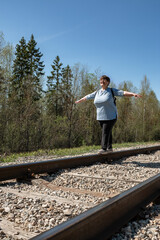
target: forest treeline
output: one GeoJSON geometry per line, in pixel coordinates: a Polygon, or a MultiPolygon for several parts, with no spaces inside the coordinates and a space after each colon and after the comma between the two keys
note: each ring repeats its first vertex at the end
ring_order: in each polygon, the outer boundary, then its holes
{"type": "MultiPolygon", "coordinates": [[[[44,73],[45,64],[42,59],[43,55],[38,47],[33,35],[32,34],[28,43],[23,36],[15,48],[10,44],[5,42],[3,33],[0,33],[0,153],[5,153],[31,151],[41,149],[66,148],[75,147],[83,145],[100,145],[101,131],[98,123],[96,120],[96,110],[92,100],[75,106],[75,100],[76,100],[98,89],[99,83],[100,72],[90,73],[84,65],[76,64],[73,66],[64,66],[59,56],[53,56],[50,75],[45,77],[45,71],[44,73]]],[[[122,82],[117,86],[112,82],[111,86],[128,91],[138,92],[142,95],[142,99],[129,98],[125,97],[117,99],[118,116],[118,120],[113,130],[113,143],[160,140],[160,104],[154,92],[151,88],[146,75],[142,80],[140,89],[138,89],[130,82],[126,81],[122,82]]]]}

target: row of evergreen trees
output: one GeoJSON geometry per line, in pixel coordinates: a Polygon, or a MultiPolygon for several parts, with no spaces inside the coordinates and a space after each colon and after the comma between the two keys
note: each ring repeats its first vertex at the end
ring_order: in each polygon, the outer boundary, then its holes
{"type": "MultiPolygon", "coordinates": [[[[0,153],[9,152],[31,151],[39,149],[48,149],[79,146],[83,144],[100,144],[101,132],[100,128],[96,119],[96,112],[92,100],[78,105],[74,104],[75,100],[96,90],[99,86],[99,82],[100,72],[89,73],[86,67],[76,64],[71,67],[68,65],[64,67],[58,55],[56,56],[51,66],[52,70],[49,76],[45,80],[44,65],[42,58],[43,55],[38,47],[33,35],[27,43],[23,36],[16,46],[15,53],[13,47],[9,44],[5,44],[2,32],[0,35],[0,153]]],[[[142,99],[124,98],[119,98],[117,104],[119,115],[118,120],[113,130],[114,142],[159,140],[160,136],[160,106],[155,94],[151,89],[146,76],[141,83],[141,89],[137,89],[129,82],[124,82],[117,86],[112,83],[112,87],[116,87],[128,91],[137,91],[141,93],[143,97],[142,99]]]]}

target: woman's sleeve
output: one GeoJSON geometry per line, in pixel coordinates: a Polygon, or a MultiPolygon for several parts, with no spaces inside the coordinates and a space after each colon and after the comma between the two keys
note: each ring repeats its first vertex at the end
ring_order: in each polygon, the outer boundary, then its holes
{"type": "Polygon", "coordinates": [[[97,92],[97,91],[94,92],[85,96],[87,100],[94,99],[97,92]]]}
{"type": "Polygon", "coordinates": [[[115,96],[121,96],[119,97],[124,96],[124,91],[122,90],[117,89],[113,88],[112,88],[115,96]]]}

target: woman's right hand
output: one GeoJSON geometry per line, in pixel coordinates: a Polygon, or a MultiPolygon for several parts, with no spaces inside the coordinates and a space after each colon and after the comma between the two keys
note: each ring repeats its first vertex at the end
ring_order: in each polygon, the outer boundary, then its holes
{"type": "Polygon", "coordinates": [[[76,104],[81,102],[86,101],[86,97],[84,97],[79,100],[75,101],[76,104]]]}

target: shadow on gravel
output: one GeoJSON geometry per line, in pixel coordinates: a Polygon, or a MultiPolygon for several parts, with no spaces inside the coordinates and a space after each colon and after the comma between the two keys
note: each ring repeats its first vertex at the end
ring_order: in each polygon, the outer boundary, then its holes
{"type": "Polygon", "coordinates": [[[160,163],[156,163],[158,162],[154,163],[146,163],[142,162],[142,163],[138,161],[127,162],[126,160],[125,164],[127,164],[131,163],[139,167],[154,168],[160,168],[160,163]]]}
{"type": "Polygon", "coordinates": [[[17,186],[19,186],[23,184],[33,185],[32,184],[31,179],[27,179],[29,180],[20,180],[16,181],[16,180],[13,182],[14,181],[10,182],[9,181],[0,183],[0,187],[9,187],[7,186],[12,187],[19,185],[17,186]]]}
{"type": "Polygon", "coordinates": [[[32,180],[38,179],[42,179],[46,181],[46,182],[50,182],[57,178],[60,175],[64,172],[66,172],[66,169],[62,169],[57,172],[51,173],[39,174],[37,178],[36,174],[34,177],[34,175],[30,178],[25,177],[19,178],[18,178],[15,180],[9,180],[2,182],[0,182],[0,187],[6,187],[8,186],[13,187],[17,185],[19,186],[25,184],[29,185],[33,185],[32,180]]]}
{"type": "MultiPolygon", "coordinates": [[[[123,165],[128,164],[133,164],[138,167],[154,168],[160,168],[160,162],[146,162],[145,164],[144,160],[142,160],[144,162],[141,162],[141,160],[138,159],[139,160],[127,161],[127,158],[129,157],[123,157],[125,158],[121,158],[121,159],[110,162],[110,164],[119,164],[123,165]]],[[[152,152],[151,154],[154,154],[158,151],[156,151],[152,152]]],[[[145,154],[148,155],[150,154],[150,153],[147,153],[149,154],[145,154]]],[[[137,156],[136,154],[135,157],[137,156]]]]}

